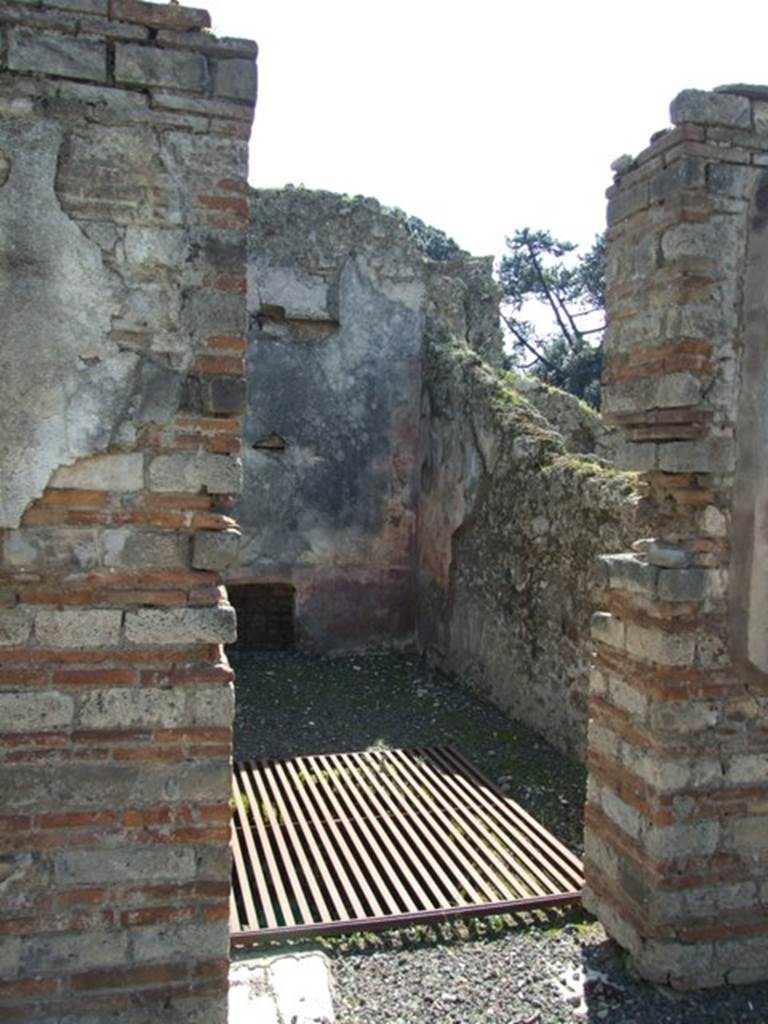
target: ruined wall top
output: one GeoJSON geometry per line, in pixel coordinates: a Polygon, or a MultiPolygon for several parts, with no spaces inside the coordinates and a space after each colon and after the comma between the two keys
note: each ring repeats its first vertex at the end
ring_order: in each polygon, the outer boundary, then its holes
{"type": "Polygon", "coordinates": [[[503,348],[498,313],[499,293],[492,276],[492,257],[472,257],[442,232],[396,209],[387,208],[372,198],[290,187],[278,190],[256,190],[252,191],[249,263],[249,308],[254,315],[262,304],[278,303],[287,319],[338,320],[338,284],[343,262],[353,254],[394,301],[425,309],[427,315],[437,314],[448,332],[465,340],[491,364],[500,366],[503,348]]]}

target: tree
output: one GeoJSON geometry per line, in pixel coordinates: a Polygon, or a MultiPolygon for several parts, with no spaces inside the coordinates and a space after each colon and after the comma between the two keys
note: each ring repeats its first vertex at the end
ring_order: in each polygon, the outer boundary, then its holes
{"type": "Polygon", "coordinates": [[[575,255],[577,247],[573,243],[556,239],[549,232],[523,228],[507,239],[508,254],[501,259],[499,278],[503,293],[502,316],[513,342],[513,355],[509,361],[511,366],[516,366],[599,407],[605,298],[605,236],[599,235],[586,255],[575,255]],[[546,311],[552,327],[542,327],[542,310],[546,311]]]}

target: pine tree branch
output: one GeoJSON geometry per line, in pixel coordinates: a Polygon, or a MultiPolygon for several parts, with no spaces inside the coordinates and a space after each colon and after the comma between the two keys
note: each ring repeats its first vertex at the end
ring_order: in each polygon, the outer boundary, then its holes
{"type": "Polygon", "coordinates": [[[522,346],[534,356],[534,362],[528,365],[534,365],[536,361],[541,362],[551,370],[557,372],[557,367],[531,345],[525,336],[514,323],[514,322],[502,312],[501,317],[508,329],[522,346]]]}
{"type": "Polygon", "coordinates": [[[548,285],[534,250],[530,242],[526,239],[525,243],[529,253],[530,258],[535,270],[537,277],[564,337],[571,348],[575,347],[574,341],[564,323],[557,303],[548,285]]]}

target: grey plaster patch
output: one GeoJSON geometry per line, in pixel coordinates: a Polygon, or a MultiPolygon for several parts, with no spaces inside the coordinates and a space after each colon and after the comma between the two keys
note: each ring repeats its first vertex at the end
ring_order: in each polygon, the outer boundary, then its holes
{"type": "Polygon", "coordinates": [[[3,310],[4,336],[0,367],[3,395],[0,404],[0,526],[16,526],[25,507],[42,492],[54,469],[107,447],[130,390],[137,356],[131,352],[118,352],[106,339],[114,297],[114,278],[104,267],[100,250],[62,210],[54,190],[58,154],[63,140],[63,130],[53,121],[9,122],[0,126],[0,148],[13,155],[9,178],[0,195],[0,306],[3,310]]]}

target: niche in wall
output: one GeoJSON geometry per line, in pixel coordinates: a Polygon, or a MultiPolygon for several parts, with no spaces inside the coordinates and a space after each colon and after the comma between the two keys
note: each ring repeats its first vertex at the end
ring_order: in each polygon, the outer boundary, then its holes
{"type": "Polygon", "coordinates": [[[238,638],[234,648],[241,650],[277,650],[291,647],[294,641],[294,623],[295,589],[291,584],[274,582],[229,585],[228,590],[230,601],[237,611],[238,627],[238,638]]]}

